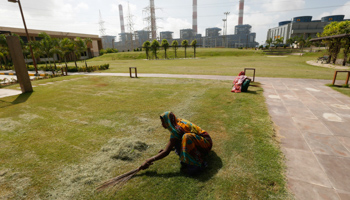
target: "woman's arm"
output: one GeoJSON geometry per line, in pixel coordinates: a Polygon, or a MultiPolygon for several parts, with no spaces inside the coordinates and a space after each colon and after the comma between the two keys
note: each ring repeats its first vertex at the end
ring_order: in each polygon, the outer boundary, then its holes
{"type": "Polygon", "coordinates": [[[139,168],[141,170],[147,169],[147,168],[151,165],[157,160],[159,160],[169,155],[169,154],[175,145],[177,139],[173,138],[171,138],[167,144],[164,150],[160,150],[158,154],[146,160],[139,168]]]}

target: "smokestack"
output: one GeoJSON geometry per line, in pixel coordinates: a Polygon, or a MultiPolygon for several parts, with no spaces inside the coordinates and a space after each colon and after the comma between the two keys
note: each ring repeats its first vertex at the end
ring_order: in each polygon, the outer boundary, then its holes
{"type": "Polygon", "coordinates": [[[193,26],[192,27],[194,35],[197,35],[197,0],[193,0],[193,17],[192,22],[193,26]]]}
{"type": "Polygon", "coordinates": [[[244,0],[240,0],[239,3],[239,14],[238,25],[243,25],[243,18],[244,4],[244,0]]]}
{"type": "Polygon", "coordinates": [[[150,4],[151,18],[151,27],[152,39],[157,39],[156,30],[156,22],[155,13],[154,0],[150,0],[150,4]]]}
{"type": "Polygon", "coordinates": [[[120,21],[121,29],[121,33],[125,33],[124,21],[123,12],[123,8],[121,4],[119,4],[119,9],[120,21]]]}

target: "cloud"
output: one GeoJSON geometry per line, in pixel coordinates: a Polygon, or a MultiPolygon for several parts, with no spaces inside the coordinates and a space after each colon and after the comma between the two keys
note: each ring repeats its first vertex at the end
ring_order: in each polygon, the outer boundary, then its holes
{"type": "Polygon", "coordinates": [[[337,8],[332,11],[328,12],[324,12],[320,15],[318,16],[320,20],[323,17],[331,15],[345,15],[345,18],[343,19],[350,19],[350,11],[349,13],[350,7],[350,1],[346,2],[342,7],[337,8]]]}
{"type": "Polygon", "coordinates": [[[285,9],[291,10],[296,9],[300,9],[304,8],[306,2],[304,1],[306,0],[300,0],[286,1],[276,0],[272,0],[268,2],[263,4],[262,7],[263,7],[265,11],[272,11],[287,10],[285,9]]]}

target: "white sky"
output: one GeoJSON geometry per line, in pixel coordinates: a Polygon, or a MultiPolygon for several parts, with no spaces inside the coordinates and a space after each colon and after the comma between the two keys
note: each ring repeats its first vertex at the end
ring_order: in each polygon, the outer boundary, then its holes
{"type": "MultiPolygon", "coordinates": [[[[128,18],[129,12],[132,16],[133,26],[134,30],[143,30],[148,24],[143,20],[147,16],[142,10],[150,4],[148,0],[50,0],[22,0],[21,2],[28,29],[33,29],[59,31],[92,34],[99,35],[99,12],[100,10],[106,34],[116,36],[121,32],[118,5],[122,3],[123,7],[125,28],[128,33],[128,18]]],[[[278,22],[288,20],[294,17],[308,15],[313,16],[313,20],[321,19],[321,17],[329,15],[344,14],[346,19],[350,19],[350,0],[245,0],[244,23],[252,25],[252,32],[256,32],[257,36],[256,41],[260,43],[264,43],[266,39],[267,29],[278,26],[278,22]]],[[[239,0],[197,0],[198,8],[198,32],[205,36],[205,28],[216,27],[223,28],[224,12],[231,12],[228,16],[228,25],[227,34],[234,34],[234,27],[238,22],[238,8],[239,0]]],[[[174,31],[173,37],[178,38],[180,33],[180,29],[192,28],[192,0],[179,0],[175,1],[163,0],[154,0],[155,2],[158,31],[174,31]]],[[[4,0],[0,0],[0,26],[10,27],[23,28],[23,24],[18,5],[4,0]]]]}

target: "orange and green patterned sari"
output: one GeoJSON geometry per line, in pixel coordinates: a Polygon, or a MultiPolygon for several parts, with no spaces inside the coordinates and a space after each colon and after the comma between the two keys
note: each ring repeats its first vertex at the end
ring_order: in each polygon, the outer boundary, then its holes
{"type": "Polygon", "coordinates": [[[179,141],[175,147],[178,154],[180,158],[181,162],[185,163],[189,165],[193,165],[201,167],[203,165],[204,159],[203,157],[208,154],[212,147],[212,141],[209,135],[206,131],[202,129],[198,126],[184,119],[176,118],[174,114],[168,111],[164,113],[160,116],[167,125],[169,130],[171,134],[170,138],[174,138],[179,141]],[[176,124],[171,123],[171,117],[176,124]]]}

